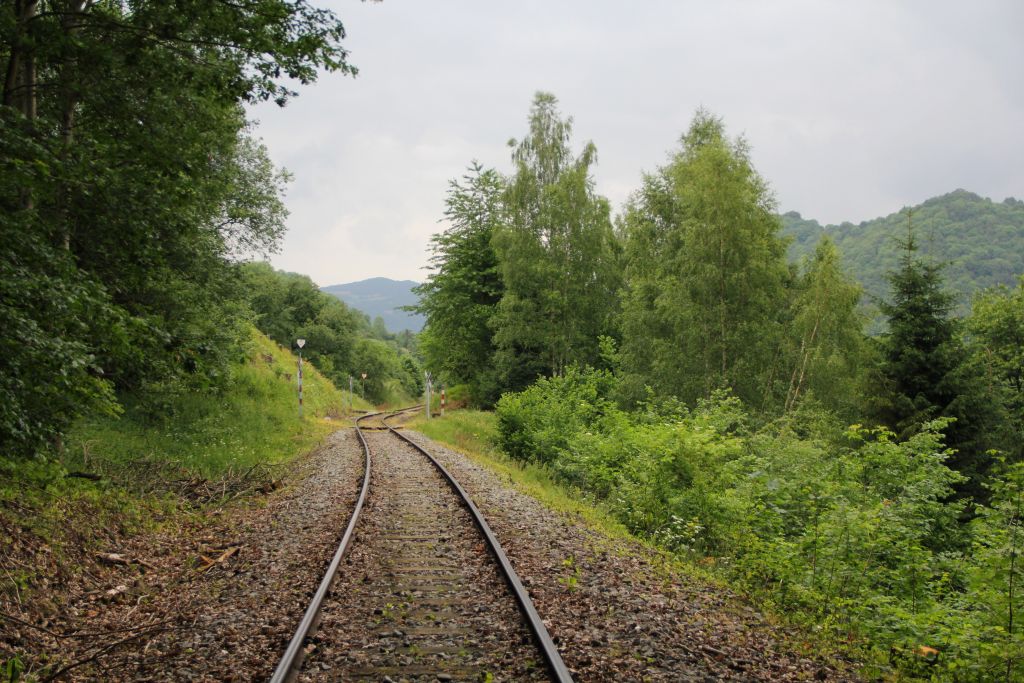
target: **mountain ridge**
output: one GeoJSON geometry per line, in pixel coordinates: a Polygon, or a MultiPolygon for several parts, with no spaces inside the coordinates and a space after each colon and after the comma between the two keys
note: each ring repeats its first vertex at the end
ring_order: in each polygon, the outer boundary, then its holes
{"type": "Polygon", "coordinates": [[[899,242],[907,237],[908,209],[916,241],[923,256],[947,264],[944,273],[947,288],[957,296],[957,313],[965,313],[971,297],[980,290],[1000,284],[1012,286],[1024,271],[1024,201],[1011,197],[998,202],[963,189],[957,189],[887,215],[855,224],[850,222],[823,225],[794,211],[781,214],[782,234],[790,238],[789,255],[794,262],[812,254],[821,236],[829,235],[839,250],[848,272],[860,281],[869,297],[879,299],[888,296],[888,284],[884,276],[897,267],[900,251],[899,242]]]}
{"type": "Polygon", "coordinates": [[[377,276],[358,281],[321,287],[321,291],[339,298],[347,305],[368,315],[371,320],[381,316],[388,331],[397,333],[403,330],[419,332],[425,323],[424,316],[403,310],[401,307],[418,304],[418,297],[411,289],[420,283],[410,280],[395,280],[390,278],[377,276]]]}

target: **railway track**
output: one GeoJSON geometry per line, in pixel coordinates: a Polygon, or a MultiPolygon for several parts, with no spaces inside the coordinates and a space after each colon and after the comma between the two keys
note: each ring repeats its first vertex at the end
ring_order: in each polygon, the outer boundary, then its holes
{"type": "Polygon", "coordinates": [[[425,450],[387,423],[404,411],[367,414],[355,422],[364,453],[366,470],[359,499],[330,565],[272,679],[272,683],[295,680],[440,681],[573,681],[526,591],[485,520],[457,481],[425,450]]]}

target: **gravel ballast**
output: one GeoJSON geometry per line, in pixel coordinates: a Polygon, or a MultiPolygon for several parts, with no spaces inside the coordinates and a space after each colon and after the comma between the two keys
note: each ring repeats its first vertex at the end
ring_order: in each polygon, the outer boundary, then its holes
{"type": "Polygon", "coordinates": [[[578,681],[746,681],[857,680],[847,666],[802,655],[785,645],[784,633],[748,604],[719,587],[708,585],[674,568],[661,554],[633,540],[609,537],[565,515],[550,510],[531,497],[514,490],[496,474],[436,442],[412,431],[405,433],[432,453],[460,482],[484,514],[527,588],[566,662],[578,681]]]}
{"type": "MultiPolygon", "coordinates": [[[[118,561],[102,561],[85,569],[73,585],[53,586],[52,599],[61,605],[60,615],[47,622],[47,631],[25,627],[9,632],[5,622],[5,639],[53,663],[51,671],[69,667],[60,680],[103,681],[252,681],[269,679],[326,567],[352,511],[363,473],[363,455],[353,430],[343,430],[327,438],[323,446],[292,463],[282,488],[266,496],[266,505],[207,511],[206,515],[162,532],[123,538],[103,548],[118,561]]],[[[39,616],[25,613],[25,622],[39,624],[39,616]]]]}
{"type": "MultiPolygon", "coordinates": [[[[34,669],[61,673],[61,680],[158,681],[267,681],[317,586],[352,512],[363,474],[363,454],[354,429],[335,432],[320,448],[290,464],[283,488],[224,509],[212,509],[161,531],[132,535],[110,534],[102,548],[105,560],[83,549],[78,572],[63,571],[38,548],[38,585],[47,586],[46,599],[4,604],[0,653],[18,653],[34,669]]],[[[856,680],[850,665],[797,652],[788,633],[728,591],[695,579],[656,551],[633,540],[606,535],[517,491],[493,471],[415,432],[405,433],[430,451],[458,479],[480,509],[508,555],[577,681],[745,681],[856,680]]],[[[547,681],[546,670],[507,588],[468,514],[425,458],[386,432],[367,433],[375,455],[370,494],[352,544],[323,611],[321,629],[308,645],[303,680],[454,681],[547,681]]]]}
{"type": "Polygon", "coordinates": [[[514,599],[469,514],[447,482],[424,456],[388,432],[370,431],[366,433],[373,459],[371,493],[356,529],[355,541],[322,613],[322,623],[305,662],[304,681],[438,681],[548,681],[541,654],[535,650],[514,599]]]}

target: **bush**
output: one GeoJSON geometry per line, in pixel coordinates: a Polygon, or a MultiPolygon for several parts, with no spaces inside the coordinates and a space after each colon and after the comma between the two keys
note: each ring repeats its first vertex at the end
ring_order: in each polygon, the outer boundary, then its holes
{"type": "Polygon", "coordinates": [[[643,403],[631,414],[619,409],[608,398],[617,393],[616,379],[606,371],[572,369],[563,376],[541,380],[521,393],[503,395],[497,409],[499,446],[517,460],[542,464],[560,480],[605,503],[628,529],[669,549],[703,559],[770,604],[839,638],[861,637],[882,652],[904,673],[936,675],[973,680],[1015,680],[1024,664],[1024,637],[1013,619],[1024,608],[1017,557],[1024,534],[1021,518],[1024,465],[1010,470],[994,488],[993,504],[965,526],[963,504],[951,495],[963,477],[945,464],[951,452],[943,443],[947,420],[932,421],[903,442],[885,428],[842,427],[834,416],[809,402],[797,413],[753,431],[738,399],[722,392],[690,409],[672,400],[643,403]],[[939,651],[940,657],[921,658],[922,645],[939,651]]]}

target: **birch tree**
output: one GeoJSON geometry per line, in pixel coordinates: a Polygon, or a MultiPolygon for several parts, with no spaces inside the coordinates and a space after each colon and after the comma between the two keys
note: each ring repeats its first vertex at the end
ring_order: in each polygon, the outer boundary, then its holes
{"type": "Polygon", "coordinates": [[[764,180],[753,170],[745,141],[727,139],[721,119],[700,110],[668,165],[645,178],[642,190],[635,195],[626,210],[626,288],[623,315],[623,359],[628,385],[648,384],[660,392],[691,401],[727,387],[746,401],[759,403],[782,333],[782,313],[786,307],[786,288],[789,278],[773,199],[764,180]]]}
{"type": "Polygon", "coordinates": [[[571,363],[595,363],[599,357],[598,338],[612,330],[618,286],[615,239],[612,231],[609,202],[595,193],[590,169],[596,162],[596,148],[589,141],[575,157],[570,147],[572,119],[561,117],[555,96],[538,92],[531,109],[528,136],[510,142],[515,170],[503,198],[504,218],[493,239],[505,290],[493,321],[499,369],[504,373],[506,388],[521,388],[538,376],[561,374],[571,363]]]}

